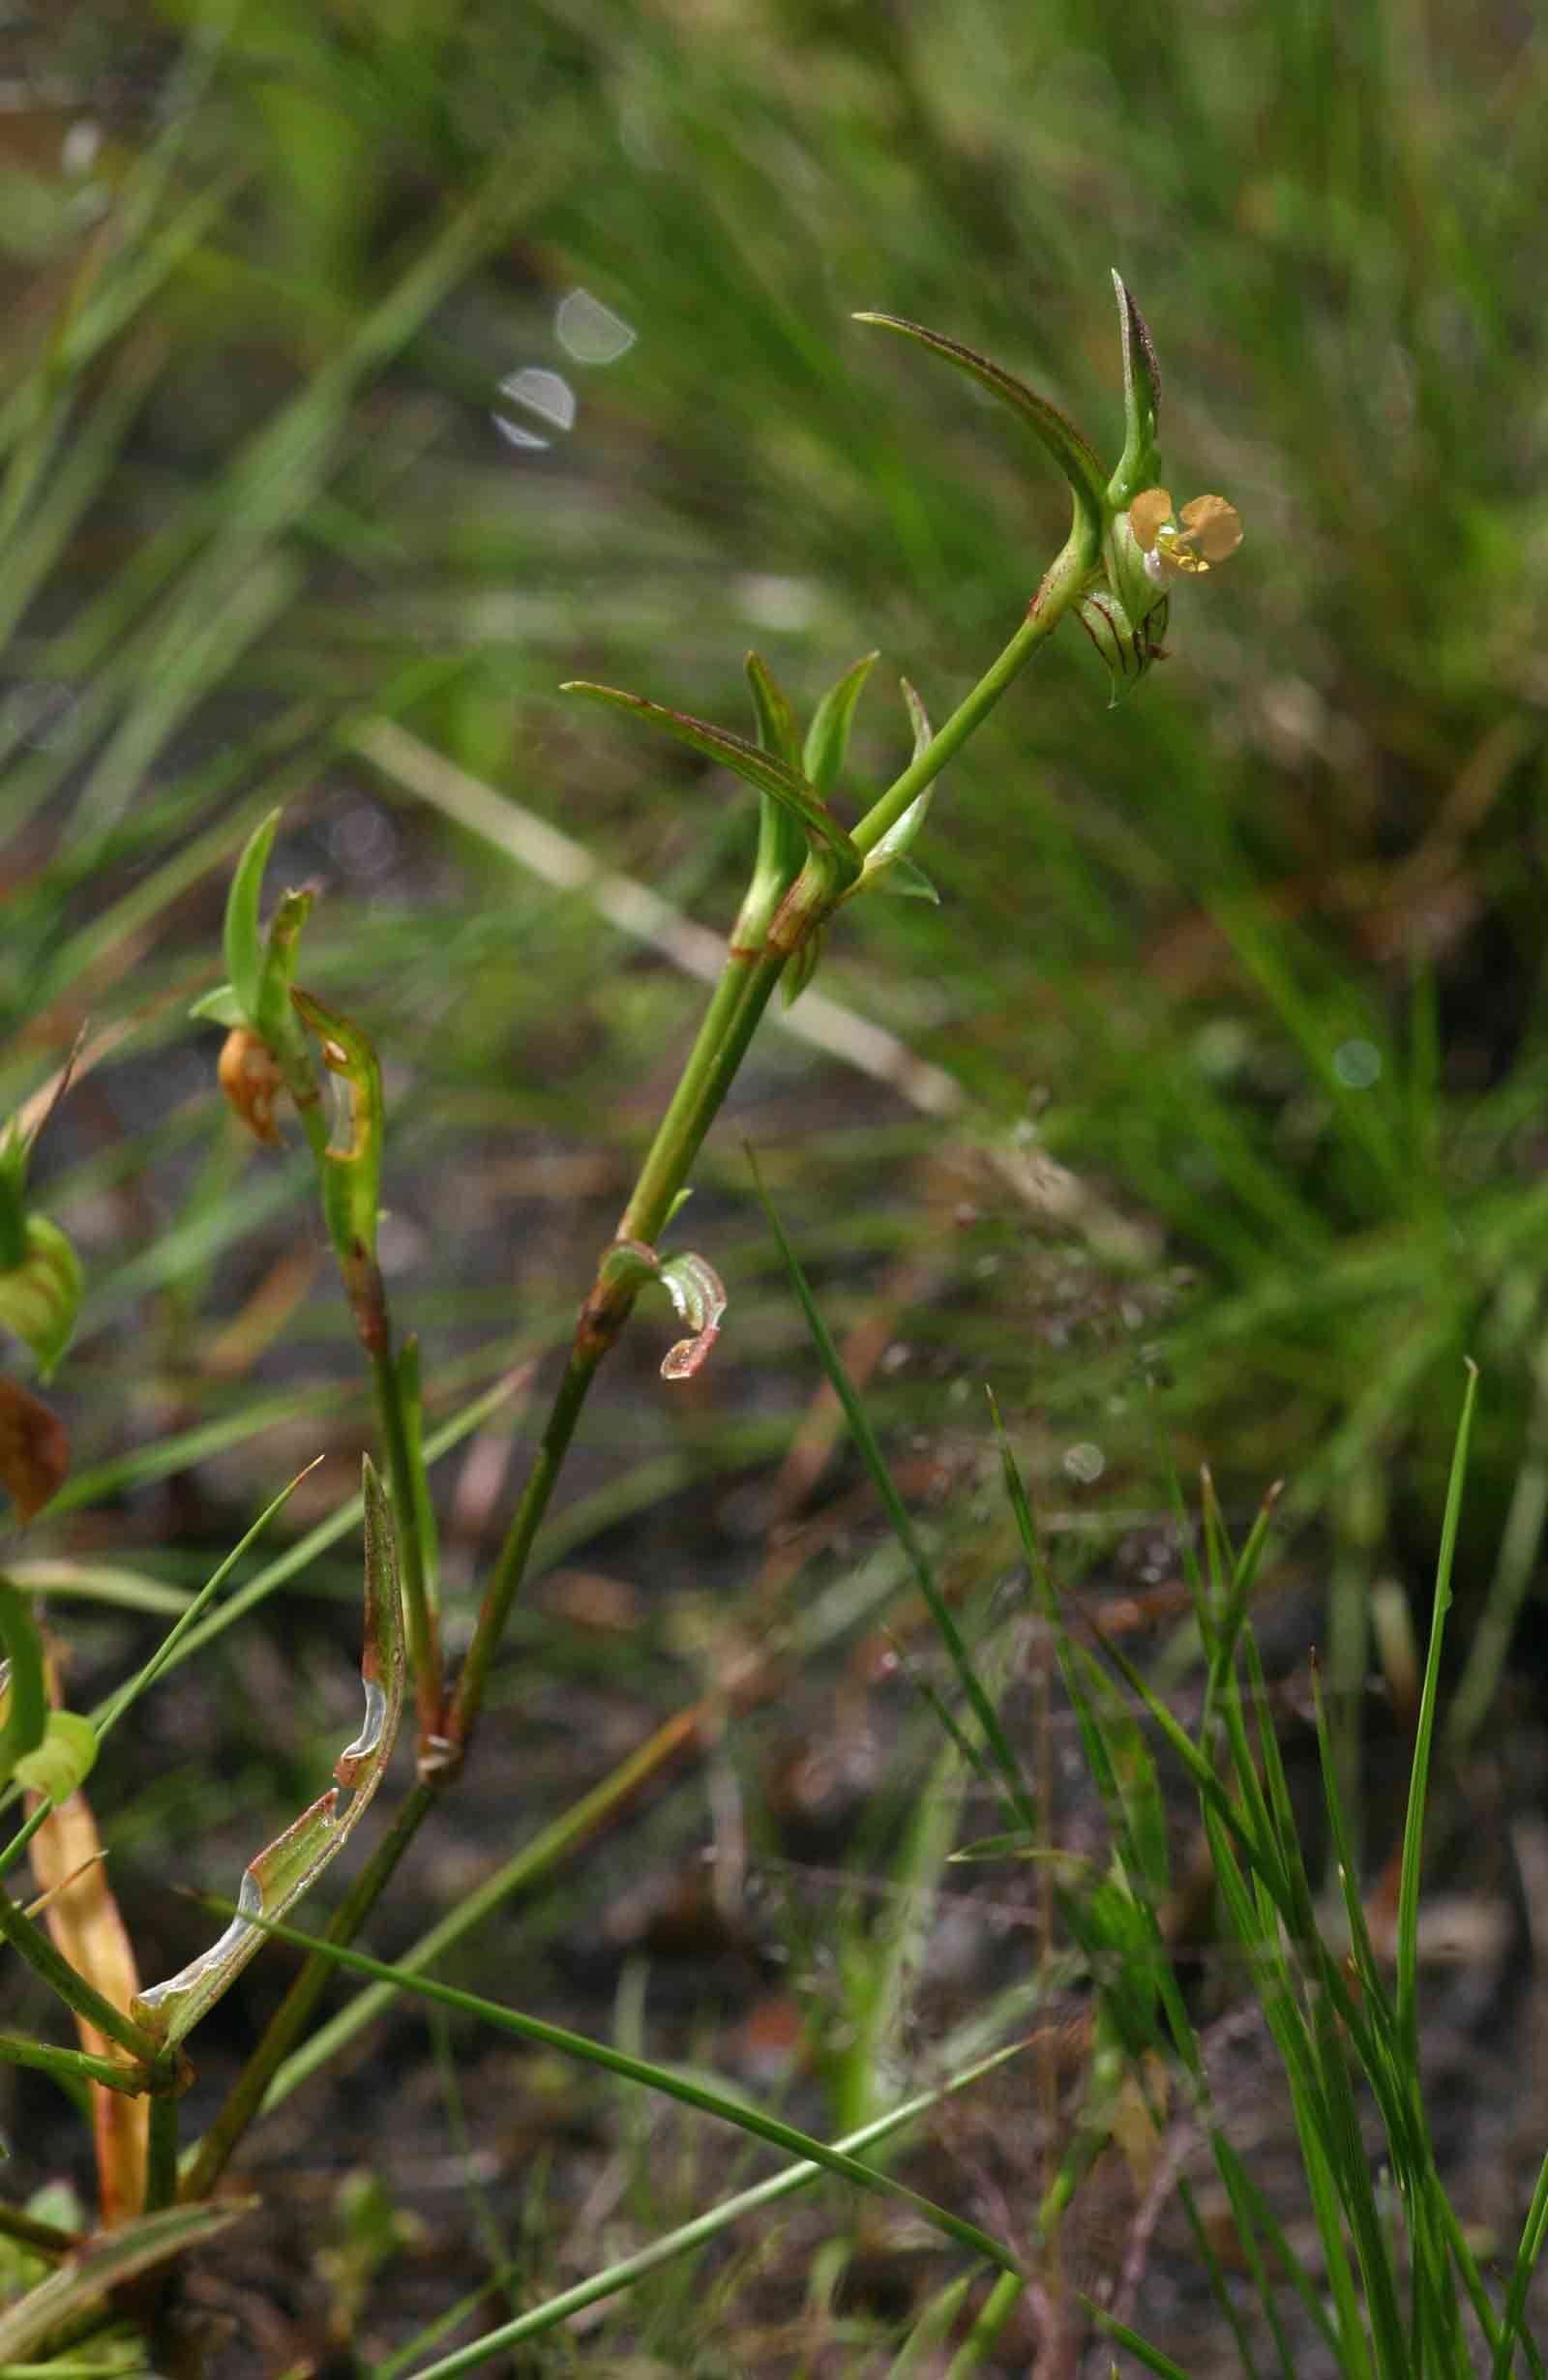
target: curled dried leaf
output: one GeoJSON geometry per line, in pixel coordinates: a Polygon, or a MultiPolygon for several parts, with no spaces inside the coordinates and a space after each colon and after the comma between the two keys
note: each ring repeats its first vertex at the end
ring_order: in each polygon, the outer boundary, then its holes
{"type": "Polygon", "coordinates": [[[698,1374],[715,1343],[728,1302],[725,1289],[713,1267],[701,1257],[689,1251],[661,1265],[659,1276],[680,1319],[694,1335],[674,1344],[661,1362],[661,1376],[668,1381],[687,1380],[698,1374]]]}

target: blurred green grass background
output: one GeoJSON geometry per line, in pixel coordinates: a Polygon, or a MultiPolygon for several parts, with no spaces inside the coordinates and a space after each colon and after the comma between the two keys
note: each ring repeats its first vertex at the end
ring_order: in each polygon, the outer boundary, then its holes
{"type": "MultiPolygon", "coordinates": [[[[1064,493],[1003,415],[848,315],[865,305],[913,316],[992,353],[1067,409],[1110,457],[1121,441],[1112,265],[1135,289],[1160,350],[1168,485],[1231,497],[1248,533],[1229,571],[1175,602],[1170,661],[1116,709],[1094,653],[1067,630],[948,776],[923,853],[943,904],[870,903],[833,934],[819,984],[959,1079],[980,1142],[1056,1159],[1152,1235],[1097,1256],[1069,1231],[1053,1272],[1012,1200],[967,1226],[951,1294],[899,1324],[939,1358],[881,1390],[883,1418],[940,1428],[949,1386],[994,1378],[1007,1410],[1103,1451],[1102,1496],[1155,1478],[1137,1370],[1165,1368],[1164,1431],[1243,1498],[1280,1474],[1344,1598],[1335,1683],[1362,1673],[1365,1580],[1427,1574],[1465,1350],[1485,1367],[1464,1595],[1491,1647],[1535,1576],[1548,1484],[1542,951],[1548,411],[1539,263],[1548,177],[1548,37],[1529,8],[1356,0],[1346,6],[850,6],[808,0],[503,8],[484,0],[13,12],[0,150],[4,945],[0,1108],[28,1094],[78,1027],[130,1026],[58,1129],[50,1196],[92,1267],[80,1370],[61,1380],[81,1460],[133,1483],[157,1435],[253,1409],[246,1365],[210,1353],[294,1234],[295,1185],[233,1142],[185,1001],[214,976],[221,887],[242,832],[276,799],[289,804],[282,865],[329,879],[303,970],[376,1034],[393,1100],[388,1198],[403,1202],[400,1324],[424,1333],[429,1380],[477,1377],[557,1335],[693,1025],[697,989],[424,808],[359,750],[382,717],[709,924],[725,924],[753,838],[751,803],[724,778],[561,701],[558,679],[585,674],[745,727],[744,650],[755,643],[804,703],[873,644],[884,657],[858,729],[857,771],[879,785],[907,751],[898,671],[941,717],[1009,633],[1063,530],[1064,493]],[[566,347],[557,309],[576,290],[634,336],[606,363],[566,347]]],[[[745,1360],[778,1365],[797,1341],[735,1144],[754,1131],[844,1312],[924,1229],[905,1163],[939,1134],[776,1044],[700,1170],[745,1360]]],[[[345,1321],[320,1296],[301,1308],[276,1396],[352,1375],[345,1321]]],[[[767,1458],[789,1424],[749,1395],[686,1426],[712,1468],[767,1458]]],[[[669,1463],[679,1439],[658,1397],[600,1434],[669,1463]]]]}

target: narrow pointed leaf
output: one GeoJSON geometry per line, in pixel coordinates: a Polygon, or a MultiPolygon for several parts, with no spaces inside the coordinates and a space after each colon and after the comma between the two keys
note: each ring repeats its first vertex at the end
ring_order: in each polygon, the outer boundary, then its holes
{"type": "Polygon", "coordinates": [[[834,791],[844,768],[854,712],[860,696],[879,654],[874,650],[854,663],[819,700],[803,746],[802,760],[804,774],[825,799],[834,791]]]}
{"type": "Polygon", "coordinates": [[[402,1709],[405,1671],[400,1588],[390,1508],[377,1475],[368,1460],[364,1466],[365,1553],[365,1646],[361,1673],[367,1706],[364,1728],[336,1763],[337,1783],[251,1862],[242,1880],[237,1915],[219,1942],[169,1979],[136,1996],[132,2012],[164,2045],[180,2041],[222,1996],[263,1943],[263,1931],[253,1919],[276,1919],[291,1908],[337,1856],[359,1822],[380,1783],[397,1736],[402,1709]],[[341,1790],[350,1797],[341,1814],[341,1790]]]}
{"type": "Polygon", "coordinates": [[[135,2276],[204,2244],[258,2209],[261,2202],[255,2197],[204,2202],[163,2210],[95,2236],[31,2291],[0,2312],[0,2363],[11,2365],[32,2357],[60,2330],[100,2306],[108,2293],[135,2276]]]}
{"type": "Polygon", "coordinates": [[[1123,453],[1107,490],[1108,501],[1113,510],[1124,510],[1140,491],[1156,484],[1161,475],[1158,437],[1161,387],[1157,358],[1146,321],[1121,277],[1114,270],[1113,279],[1119,311],[1125,402],[1126,437],[1123,453]]]}
{"type": "MultiPolygon", "coordinates": [[[[807,853],[807,836],[801,820],[767,791],[759,791],[759,840],[749,897],[750,912],[739,931],[760,939],[768,915],[799,874],[807,853]]],[[[750,652],[745,662],[760,747],[791,768],[799,768],[800,737],[792,706],[759,655],[750,652]]]]}
{"type": "Polygon", "coordinates": [[[72,1336],[85,1283],[79,1261],[68,1236],[45,1216],[34,1212],[26,1217],[23,1227],[24,1253],[20,1264],[0,1273],[0,1322],[27,1345],[45,1381],[52,1374],[72,1336]]]}
{"type": "Polygon", "coordinates": [[[800,818],[814,855],[823,859],[838,890],[848,886],[861,873],[859,855],[812,785],[774,755],[762,751],[732,732],[631,693],[583,681],[567,681],[561,690],[586,697],[640,718],[730,769],[800,818]]]}
{"type": "Polygon", "coordinates": [[[0,1481],[24,1524],[52,1500],[69,1471],[69,1441],[63,1425],[49,1407],[15,1381],[0,1377],[0,1481]]]}
{"type": "Polygon", "coordinates": [[[800,767],[800,739],[792,705],[759,654],[751,650],[746,657],[745,669],[751,692],[759,746],[795,770],[800,767]]]}
{"type": "Polygon", "coordinates": [[[247,1021],[257,1026],[264,951],[259,927],[259,913],[263,878],[283,810],[277,808],[258,825],[243,849],[229,888],[224,917],[223,943],[226,971],[237,1001],[247,1021]]]}
{"type": "Polygon", "coordinates": [[[1094,550],[1105,521],[1106,476],[1092,447],[1075,425],[1013,374],[967,345],[903,318],[879,312],[861,312],[854,319],[891,328],[962,369],[1020,416],[1065,477],[1073,492],[1077,514],[1084,523],[1094,550]]]}

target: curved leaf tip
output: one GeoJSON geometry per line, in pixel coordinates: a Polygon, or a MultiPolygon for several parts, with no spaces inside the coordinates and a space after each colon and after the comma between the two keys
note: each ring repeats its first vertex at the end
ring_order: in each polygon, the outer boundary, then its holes
{"type": "Polygon", "coordinates": [[[1123,509],[1141,490],[1155,482],[1161,472],[1158,446],[1161,378],[1154,345],[1146,320],[1120,274],[1114,268],[1113,281],[1119,313],[1125,407],[1125,446],[1107,491],[1110,507],[1123,509]]]}
{"type": "Polygon", "coordinates": [[[858,311],[853,319],[897,331],[964,371],[1017,414],[1030,430],[1066,478],[1074,496],[1078,522],[1083,524],[1093,552],[1103,525],[1107,494],[1105,474],[1096,453],[1085,435],[1062,412],[1033,392],[1015,375],[967,344],[885,312],[858,311]]]}

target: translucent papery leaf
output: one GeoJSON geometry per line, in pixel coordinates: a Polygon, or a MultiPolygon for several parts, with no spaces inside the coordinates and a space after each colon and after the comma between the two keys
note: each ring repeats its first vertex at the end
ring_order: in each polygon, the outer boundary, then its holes
{"type": "Polygon", "coordinates": [[[715,1343],[728,1302],[724,1286],[707,1260],[687,1251],[662,1264],[659,1276],[681,1321],[694,1335],[675,1344],[661,1362],[661,1377],[671,1382],[691,1378],[700,1369],[715,1343]]]}
{"type": "Polygon", "coordinates": [[[405,1669],[398,1565],[388,1501],[370,1460],[364,1464],[365,1555],[365,1646],[361,1670],[366,1701],[366,1720],[359,1735],[340,1756],[334,1771],[338,1782],[252,1861],[242,1879],[235,1919],[219,1941],[171,1978],[136,1996],[131,2013],[164,2045],[180,2041],[223,1994],[265,1939],[253,1917],[276,1920],[286,1913],[339,1854],[376,1793],[396,1740],[402,1710],[405,1669]],[[341,1812],[341,1790],[350,1797],[341,1812]]]}
{"type": "Polygon", "coordinates": [[[1093,544],[1100,537],[1106,507],[1106,476],[1096,453],[1076,426],[1013,374],[967,345],[903,318],[882,312],[861,312],[853,318],[892,329],[916,342],[967,372],[1009,407],[1025,422],[1070,485],[1079,515],[1093,544]]]}
{"type": "Polygon", "coordinates": [[[803,772],[825,799],[835,789],[845,763],[856,704],[879,654],[874,650],[854,663],[819,700],[805,740],[802,756],[803,772]]]}
{"type": "MultiPolygon", "coordinates": [[[[939,895],[924,872],[906,857],[925,824],[938,779],[929,784],[866,856],[860,890],[875,889],[927,899],[938,904],[939,895]]],[[[933,740],[929,719],[919,695],[907,679],[902,679],[901,688],[913,731],[914,759],[918,759],[933,740]]]]}
{"type": "Polygon", "coordinates": [[[130,2279],[210,2240],[260,2207],[256,2197],[244,2199],[226,2198],[166,2209],[97,2235],[65,2260],[38,2286],[0,2312],[0,2361],[7,2365],[31,2359],[59,2330],[99,2306],[108,2293],[130,2279]]]}
{"type": "Polygon", "coordinates": [[[938,891],[927,874],[904,852],[895,852],[879,857],[872,853],[860,889],[889,896],[922,899],[938,906],[940,898],[938,891]]]}
{"type": "Polygon", "coordinates": [[[24,1524],[48,1502],[65,1480],[69,1468],[69,1441],[63,1425],[50,1408],[17,1382],[0,1378],[0,1481],[24,1524]]]}
{"type": "Polygon", "coordinates": [[[746,657],[745,669],[752,697],[759,747],[773,754],[792,769],[800,766],[800,739],[793,707],[760,655],[751,650],[746,657]]]}
{"type": "Polygon", "coordinates": [[[1119,311],[1125,402],[1126,445],[1107,491],[1109,506],[1119,511],[1131,502],[1135,494],[1155,483],[1161,475],[1157,441],[1161,393],[1159,365],[1146,321],[1122,279],[1115,269],[1113,277],[1119,311]]]}
{"type": "Polygon", "coordinates": [[[225,966],[232,990],[246,1021],[257,1026],[264,950],[258,924],[263,878],[283,810],[277,808],[258,825],[245,847],[232,878],[224,912],[223,942],[225,966]]]}
{"type": "Polygon", "coordinates": [[[654,1283],[666,1290],[679,1318],[694,1335],[673,1345],[661,1364],[662,1377],[672,1382],[693,1377],[701,1367],[717,1338],[728,1301],[722,1282],[708,1261],[689,1251],[663,1262],[655,1249],[640,1239],[616,1240],[604,1257],[602,1278],[639,1288],[654,1283]]]}
{"type": "Polygon", "coordinates": [[[21,1264],[0,1272],[0,1322],[27,1345],[37,1362],[41,1377],[46,1381],[64,1353],[73,1332],[84,1286],[82,1268],[68,1236],[46,1217],[34,1212],[25,1218],[22,1231],[24,1253],[21,1264]]]}
{"type": "Polygon", "coordinates": [[[1153,661],[1164,656],[1160,639],[1164,632],[1169,610],[1168,599],[1162,597],[1137,628],[1110,590],[1098,589],[1080,603],[1077,616],[1113,672],[1112,701],[1116,703],[1121,693],[1139,681],[1153,661]]]}
{"type": "Polygon", "coordinates": [[[289,995],[297,1012],[319,1040],[324,1064],[336,1080],[341,1101],[327,1150],[323,1191],[325,1212],[336,1252],[346,1265],[361,1257],[374,1257],[382,1157],[383,1103],[380,1071],[372,1043],[363,1029],[297,989],[289,995]]]}
{"type": "Polygon", "coordinates": [[[569,681],[561,688],[640,717],[713,760],[721,762],[801,819],[813,856],[822,862],[836,889],[844,889],[859,876],[861,861],[848,837],[828,811],[817,789],[784,761],[729,731],[628,692],[584,681],[569,681]]]}

